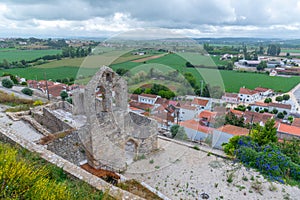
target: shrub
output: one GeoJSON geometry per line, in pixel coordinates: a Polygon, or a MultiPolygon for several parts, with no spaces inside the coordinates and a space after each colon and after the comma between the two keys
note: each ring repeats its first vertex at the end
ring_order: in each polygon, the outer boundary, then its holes
{"type": "Polygon", "coordinates": [[[2,82],[2,86],[6,88],[12,88],[13,86],[13,82],[11,80],[7,79],[3,79],[2,82]]]}
{"type": "Polygon", "coordinates": [[[32,96],[33,92],[34,91],[29,88],[25,88],[21,90],[22,93],[29,96],[32,96]]]}
{"type": "Polygon", "coordinates": [[[36,100],[33,104],[33,106],[38,106],[43,105],[43,102],[40,100],[36,100]]]}

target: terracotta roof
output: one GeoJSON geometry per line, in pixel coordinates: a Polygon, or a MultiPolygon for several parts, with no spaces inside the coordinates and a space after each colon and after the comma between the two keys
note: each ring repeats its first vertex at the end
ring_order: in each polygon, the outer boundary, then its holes
{"type": "Polygon", "coordinates": [[[149,94],[143,94],[145,93],[138,95],[140,96],[150,98],[157,98],[158,96],[157,95],[149,94]]]}
{"type": "Polygon", "coordinates": [[[198,117],[201,119],[203,118],[207,118],[209,122],[213,117],[215,117],[217,113],[216,112],[212,112],[207,110],[205,110],[201,112],[198,117]]]}
{"type": "Polygon", "coordinates": [[[253,90],[246,88],[240,88],[239,93],[240,94],[253,95],[258,93],[258,91],[253,90]]]}
{"type": "Polygon", "coordinates": [[[289,104],[274,103],[273,102],[268,104],[270,105],[268,106],[275,107],[285,109],[289,109],[290,110],[291,109],[291,105],[289,104]]]}
{"type": "Polygon", "coordinates": [[[201,126],[199,123],[199,122],[196,121],[192,119],[193,120],[188,120],[180,122],[180,124],[179,125],[184,127],[192,129],[200,132],[207,133],[213,133],[211,132],[215,129],[210,127],[205,126],[201,126]]]}
{"type": "Polygon", "coordinates": [[[267,103],[259,102],[255,102],[255,104],[250,104],[252,105],[264,107],[268,107],[270,105],[267,103]]]}
{"type": "Polygon", "coordinates": [[[265,92],[269,90],[271,90],[271,89],[259,87],[257,87],[253,90],[260,92],[265,92]]]}
{"type": "Polygon", "coordinates": [[[294,118],[292,125],[293,126],[300,127],[300,118],[294,118]]]}
{"type": "Polygon", "coordinates": [[[159,105],[167,104],[164,106],[167,106],[169,102],[170,101],[165,98],[157,98],[156,102],[154,103],[157,104],[161,104],[159,105]]]}
{"type": "Polygon", "coordinates": [[[217,130],[233,135],[247,135],[249,134],[249,130],[245,128],[235,126],[227,124],[227,125],[221,127],[217,129],[217,130]]]}
{"type": "Polygon", "coordinates": [[[184,105],[180,106],[180,108],[188,110],[194,110],[198,109],[194,106],[188,105],[184,105]]]}
{"type": "Polygon", "coordinates": [[[138,94],[131,94],[130,97],[130,99],[134,101],[138,101],[138,94]]]}
{"type": "Polygon", "coordinates": [[[244,115],[244,112],[242,111],[231,109],[230,108],[230,112],[231,112],[237,116],[240,117],[244,115]]]}
{"type": "Polygon", "coordinates": [[[281,133],[284,133],[292,135],[299,136],[300,138],[300,128],[295,126],[288,125],[286,124],[280,123],[278,127],[278,130],[277,131],[281,133]]]}
{"type": "Polygon", "coordinates": [[[264,112],[266,113],[261,113],[249,111],[245,111],[244,113],[245,123],[259,123],[261,122],[266,123],[267,120],[270,119],[274,118],[274,114],[268,113],[264,112]]]}
{"type": "MultiPolygon", "coordinates": [[[[55,84],[57,85],[52,85],[48,87],[49,94],[50,94],[55,97],[61,96],[60,95],[61,91],[66,89],[67,85],[63,84],[55,84]]],[[[44,88],[45,90],[47,89],[45,88],[44,88]]]]}
{"type": "Polygon", "coordinates": [[[226,93],[222,96],[224,97],[237,98],[238,98],[238,94],[236,93],[226,93]]]}
{"type": "Polygon", "coordinates": [[[206,106],[209,101],[204,99],[196,98],[194,98],[191,104],[193,104],[202,106],[206,106]]]}
{"type": "Polygon", "coordinates": [[[169,105],[177,106],[179,103],[178,102],[173,100],[169,100],[169,105]]]}
{"type": "Polygon", "coordinates": [[[150,104],[142,103],[132,101],[128,103],[130,104],[129,105],[132,107],[133,107],[144,110],[151,109],[154,107],[154,106],[150,104]]]}
{"type": "Polygon", "coordinates": [[[152,118],[161,123],[165,122],[166,123],[167,121],[172,122],[174,122],[174,117],[169,114],[165,112],[161,112],[163,113],[157,113],[150,116],[152,118]]]}

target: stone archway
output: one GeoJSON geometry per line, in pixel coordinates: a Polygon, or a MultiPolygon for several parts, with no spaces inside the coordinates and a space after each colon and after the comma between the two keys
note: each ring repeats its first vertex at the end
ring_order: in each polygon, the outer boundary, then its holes
{"type": "Polygon", "coordinates": [[[125,156],[127,165],[128,165],[134,162],[134,160],[137,154],[137,144],[133,139],[129,139],[125,144],[125,156]]]}

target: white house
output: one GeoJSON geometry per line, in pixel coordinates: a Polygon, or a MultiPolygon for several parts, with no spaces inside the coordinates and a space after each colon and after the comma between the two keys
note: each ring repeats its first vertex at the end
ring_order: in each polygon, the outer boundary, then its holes
{"type": "Polygon", "coordinates": [[[224,143],[228,143],[229,139],[236,135],[248,135],[249,131],[248,129],[235,126],[227,124],[213,131],[212,143],[212,147],[218,149],[222,149],[222,144],[224,143]]]}
{"type": "Polygon", "coordinates": [[[258,94],[263,97],[267,97],[272,95],[273,94],[273,90],[268,88],[256,87],[254,90],[260,93],[258,94]]]}
{"type": "Polygon", "coordinates": [[[211,104],[210,100],[208,99],[201,98],[195,97],[191,103],[191,106],[197,107],[199,111],[200,110],[210,110],[211,104]]]}
{"type": "Polygon", "coordinates": [[[151,94],[142,94],[138,95],[138,102],[140,103],[144,103],[154,105],[158,98],[162,98],[160,96],[151,94]]]}
{"type": "Polygon", "coordinates": [[[180,121],[180,126],[184,127],[184,129],[188,138],[193,141],[203,141],[210,135],[212,135],[214,129],[210,127],[199,125],[201,124],[197,121],[193,119],[192,120],[188,120],[181,122],[180,121]]]}
{"type": "Polygon", "coordinates": [[[198,112],[198,108],[194,106],[188,105],[181,105],[179,108],[178,106],[179,110],[179,121],[184,121],[193,119],[197,116],[198,112]]]}
{"type": "Polygon", "coordinates": [[[226,93],[222,96],[222,100],[228,103],[231,103],[236,104],[240,101],[239,100],[238,94],[234,93],[226,93]]]}
{"type": "Polygon", "coordinates": [[[242,89],[241,87],[238,94],[239,102],[244,103],[252,103],[261,99],[260,93],[257,91],[242,87],[242,89]]]}

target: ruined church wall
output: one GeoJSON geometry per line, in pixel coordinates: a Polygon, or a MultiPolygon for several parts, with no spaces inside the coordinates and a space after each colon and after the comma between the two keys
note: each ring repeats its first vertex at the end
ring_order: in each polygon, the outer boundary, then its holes
{"type": "Polygon", "coordinates": [[[72,128],[72,127],[60,119],[52,113],[49,109],[45,108],[43,108],[42,113],[40,112],[33,112],[32,115],[35,120],[39,123],[44,126],[48,129],[54,133],[72,128]]]}

